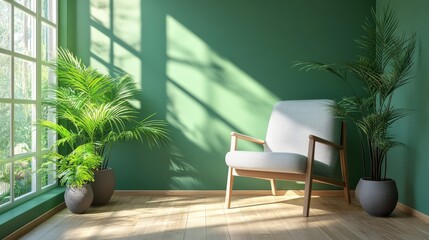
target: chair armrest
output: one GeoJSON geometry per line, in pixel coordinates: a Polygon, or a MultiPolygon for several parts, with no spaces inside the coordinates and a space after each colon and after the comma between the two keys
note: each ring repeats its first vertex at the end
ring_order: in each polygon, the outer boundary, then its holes
{"type": "Polygon", "coordinates": [[[237,138],[252,142],[259,144],[264,144],[265,142],[265,141],[260,139],[249,136],[235,132],[231,132],[231,137],[237,137],[237,138]]]}
{"type": "Polygon", "coordinates": [[[343,146],[341,145],[339,145],[330,141],[313,135],[309,135],[309,137],[310,139],[323,144],[339,149],[343,149],[343,146]]]}
{"type": "Polygon", "coordinates": [[[237,140],[240,139],[248,141],[259,144],[263,144],[266,142],[263,140],[259,139],[242,134],[234,132],[231,132],[231,140],[230,151],[235,151],[237,148],[237,140]]]}

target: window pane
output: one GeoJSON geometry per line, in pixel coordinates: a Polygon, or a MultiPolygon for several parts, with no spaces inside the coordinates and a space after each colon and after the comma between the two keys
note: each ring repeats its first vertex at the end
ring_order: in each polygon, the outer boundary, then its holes
{"type": "Polygon", "coordinates": [[[54,0],[42,0],[42,17],[43,17],[49,20],[54,23],[56,23],[56,1],[54,0]]]}
{"type": "Polygon", "coordinates": [[[56,48],[56,32],[55,28],[43,23],[42,26],[42,42],[41,40],[42,46],[41,45],[42,51],[42,60],[46,61],[50,61],[54,59],[55,58],[56,48]]]}
{"type": "MultiPolygon", "coordinates": [[[[48,92],[49,85],[56,83],[56,78],[55,71],[47,66],[42,65],[41,69],[42,73],[41,85],[42,89],[42,100],[49,98],[54,100],[55,96],[52,96],[53,92],[48,92]]],[[[44,150],[50,148],[56,140],[56,136],[57,136],[55,132],[46,128],[42,128],[42,147],[44,150]]],[[[56,122],[56,117],[54,109],[42,105],[42,119],[50,120],[51,121],[56,122]]]]}
{"type": "Polygon", "coordinates": [[[0,54],[0,98],[10,98],[10,92],[11,72],[11,56],[0,54]]]}
{"type": "Polygon", "coordinates": [[[35,18],[19,9],[15,8],[15,12],[14,19],[15,20],[14,27],[14,50],[19,53],[30,56],[35,56],[35,18]]]}
{"type": "Polygon", "coordinates": [[[9,163],[6,164],[0,163],[0,206],[11,201],[10,196],[10,184],[11,168],[10,170],[11,164],[9,163]]]}
{"type": "MultiPolygon", "coordinates": [[[[42,149],[45,150],[51,148],[52,146],[55,142],[57,138],[57,136],[56,132],[50,129],[43,127],[42,129],[41,127],[42,135],[42,149]]],[[[42,111],[42,118],[45,119],[49,120],[53,122],[56,122],[56,118],[55,113],[53,109],[46,106],[43,106],[42,111]]]]}
{"type": "Polygon", "coordinates": [[[43,99],[50,98],[55,99],[55,93],[50,96],[47,90],[49,83],[56,83],[56,73],[46,65],[56,58],[58,40],[57,35],[58,31],[56,25],[58,21],[57,8],[58,0],[0,0],[0,100],[0,150],[0,209],[14,205],[17,199],[26,200],[30,198],[42,188],[48,188],[56,185],[55,163],[48,163],[41,155],[52,147],[58,137],[54,131],[35,125],[37,119],[46,119],[56,121],[55,109],[43,104],[43,99]],[[40,165],[49,170],[36,177],[35,170],[40,165]]]}
{"type": "Polygon", "coordinates": [[[14,146],[13,144],[14,150],[14,155],[35,151],[32,148],[32,136],[33,130],[32,132],[33,125],[32,121],[33,117],[33,104],[15,104],[14,121],[14,146]]]}
{"type": "Polygon", "coordinates": [[[16,99],[35,99],[35,92],[33,91],[33,87],[35,80],[35,63],[17,58],[15,58],[15,70],[14,68],[15,76],[15,80],[14,91],[16,99]]]}
{"type": "Polygon", "coordinates": [[[42,93],[41,91],[42,96],[42,100],[43,100],[49,97],[50,98],[54,98],[55,96],[56,95],[52,96],[52,91],[50,92],[48,92],[49,86],[56,83],[56,75],[55,70],[54,70],[47,66],[43,65],[41,67],[41,85],[42,93]]]}
{"type": "Polygon", "coordinates": [[[33,163],[32,158],[27,158],[22,160],[16,161],[14,163],[14,197],[16,198],[28,193],[32,191],[32,174],[33,166],[32,168],[33,163]]]}
{"type": "Polygon", "coordinates": [[[14,0],[17,2],[29,9],[33,11],[35,11],[35,0],[14,0]]]}
{"type": "Polygon", "coordinates": [[[0,48],[9,49],[10,51],[11,47],[11,5],[1,0],[0,1],[0,14],[1,18],[0,31],[0,48]]]}
{"type": "Polygon", "coordinates": [[[56,179],[55,170],[55,164],[47,161],[49,160],[43,158],[42,163],[42,167],[45,171],[44,170],[41,174],[41,179],[42,187],[45,187],[57,183],[56,179]]]}
{"type": "Polygon", "coordinates": [[[9,104],[4,103],[0,103],[0,155],[0,159],[2,159],[7,158],[11,156],[10,141],[11,131],[10,127],[10,123],[11,105],[9,104]]]}

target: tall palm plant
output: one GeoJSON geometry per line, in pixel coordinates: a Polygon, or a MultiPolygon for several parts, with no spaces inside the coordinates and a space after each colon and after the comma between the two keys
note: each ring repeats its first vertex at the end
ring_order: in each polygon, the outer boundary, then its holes
{"type": "Polygon", "coordinates": [[[348,74],[352,75],[352,80],[359,80],[363,87],[363,94],[359,94],[352,88],[354,95],[349,97],[344,97],[338,102],[330,107],[340,117],[351,121],[357,125],[361,137],[363,156],[363,163],[364,177],[371,180],[380,181],[386,179],[387,161],[387,154],[389,150],[400,144],[389,132],[393,123],[405,116],[406,110],[395,107],[392,101],[393,95],[396,90],[411,80],[410,74],[413,64],[413,58],[415,47],[415,34],[408,38],[397,35],[398,20],[395,14],[390,8],[386,6],[381,15],[377,15],[374,9],[371,10],[372,19],[366,19],[362,27],[366,34],[356,41],[359,47],[364,50],[365,56],[360,56],[354,61],[336,64],[326,64],[318,62],[299,62],[295,65],[304,70],[320,70],[330,72],[351,86],[348,74]],[[369,162],[369,176],[367,176],[366,162],[369,162]]]}
{"type": "Polygon", "coordinates": [[[136,100],[140,92],[129,75],[125,75],[115,78],[99,72],[90,66],[86,66],[67,49],[59,48],[56,61],[51,63],[51,67],[56,70],[58,83],[50,88],[52,98],[44,100],[44,104],[55,109],[59,122],[66,125],[47,120],[41,120],[40,125],[56,131],[60,137],[53,146],[55,147],[67,145],[73,151],[79,146],[90,143],[94,146],[94,151],[98,156],[102,156],[102,160],[96,169],[104,169],[108,166],[112,144],[120,140],[128,140],[133,139],[146,142],[151,146],[158,146],[170,141],[166,130],[167,122],[160,120],[152,120],[153,114],[140,121],[137,118],[139,113],[137,109],[132,106],[131,101],[136,100]]]}

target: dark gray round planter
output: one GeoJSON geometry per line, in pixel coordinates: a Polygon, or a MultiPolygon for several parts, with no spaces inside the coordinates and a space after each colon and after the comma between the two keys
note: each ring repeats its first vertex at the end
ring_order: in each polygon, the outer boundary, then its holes
{"type": "Polygon", "coordinates": [[[73,213],[80,214],[85,212],[91,205],[93,198],[93,194],[91,186],[88,183],[80,188],[68,187],[66,189],[64,195],[66,207],[73,213]]]}
{"type": "Polygon", "coordinates": [[[115,186],[115,178],[114,171],[110,168],[107,169],[97,170],[94,171],[94,177],[95,181],[91,183],[92,188],[94,193],[94,196],[92,204],[94,206],[101,206],[107,204],[111,198],[113,194],[115,186]]]}
{"type": "Polygon", "coordinates": [[[396,206],[398,199],[398,193],[395,180],[389,179],[382,181],[374,181],[370,180],[360,179],[355,191],[356,198],[361,205],[364,210],[370,215],[380,217],[384,217],[388,216],[392,213],[396,206]]]}

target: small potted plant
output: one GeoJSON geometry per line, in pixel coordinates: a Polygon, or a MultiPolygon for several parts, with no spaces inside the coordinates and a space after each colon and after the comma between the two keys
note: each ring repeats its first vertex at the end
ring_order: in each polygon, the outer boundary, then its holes
{"type": "Polygon", "coordinates": [[[95,155],[99,156],[101,160],[99,164],[91,166],[96,179],[92,184],[92,189],[94,193],[93,205],[102,205],[107,203],[113,194],[115,182],[113,170],[108,167],[112,145],[117,141],[126,140],[135,140],[144,141],[151,146],[159,146],[168,142],[167,123],[162,120],[153,120],[154,113],[142,120],[138,120],[139,110],[132,106],[132,101],[138,101],[138,97],[141,92],[136,86],[131,77],[126,74],[116,77],[101,73],[90,66],[84,65],[80,59],[66,49],[59,48],[57,59],[50,65],[56,71],[58,83],[50,86],[48,96],[54,96],[44,100],[43,104],[55,110],[59,123],[52,121],[40,121],[40,125],[58,132],[59,138],[54,146],[62,146],[65,142],[73,151],[78,146],[91,143],[95,155]]]}
{"type": "Polygon", "coordinates": [[[56,168],[57,176],[62,184],[66,186],[66,190],[64,196],[66,205],[71,212],[80,214],[85,212],[90,206],[93,200],[93,192],[90,183],[94,181],[93,169],[100,165],[102,158],[96,153],[94,143],[85,143],[74,148],[69,154],[63,155],[53,151],[45,155],[46,160],[43,164],[41,169],[44,170],[50,169],[49,165],[52,163],[56,163],[56,168]]]}
{"type": "Polygon", "coordinates": [[[322,70],[332,73],[350,85],[349,79],[361,81],[362,89],[357,91],[353,90],[354,96],[345,96],[331,108],[341,118],[353,122],[358,128],[362,144],[362,159],[364,175],[360,180],[356,189],[356,197],[366,212],[375,216],[388,216],[394,209],[397,203],[398,195],[395,181],[387,177],[387,153],[394,147],[400,145],[389,132],[391,126],[405,115],[406,111],[395,106],[392,100],[396,90],[411,80],[410,74],[413,64],[413,58],[415,47],[415,33],[408,38],[403,35],[397,36],[398,21],[394,12],[387,7],[379,16],[372,8],[372,20],[367,19],[362,27],[367,34],[356,41],[359,47],[365,52],[365,56],[360,56],[354,61],[336,64],[327,64],[316,62],[300,62],[295,65],[305,70],[322,70]],[[347,73],[351,74],[353,78],[348,78],[347,73]]]}

